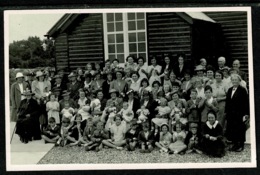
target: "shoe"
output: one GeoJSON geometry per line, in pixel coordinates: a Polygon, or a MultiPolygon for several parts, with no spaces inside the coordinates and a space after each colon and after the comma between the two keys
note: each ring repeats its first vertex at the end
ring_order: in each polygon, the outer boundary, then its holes
{"type": "Polygon", "coordinates": [[[60,146],[60,143],[56,142],[55,144],[55,148],[56,147],[60,146]]]}
{"type": "Polygon", "coordinates": [[[241,152],[245,149],[244,148],[243,146],[239,147],[233,151],[237,152],[241,152]]]}
{"type": "Polygon", "coordinates": [[[27,144],[28,143],[28,139],[24,139],[24,143],[27,144]]]}
{"type": "Polygon", "coordinates": [[[169,151],[168,154],[170,154],[170,155],[175,153],[173,151],[169,151]]]}
{"type": "Polygon", "coordinates": [[[20,137],[20,140],[23,144],[24,142],[24,138],[22,137],[20,137]]]}

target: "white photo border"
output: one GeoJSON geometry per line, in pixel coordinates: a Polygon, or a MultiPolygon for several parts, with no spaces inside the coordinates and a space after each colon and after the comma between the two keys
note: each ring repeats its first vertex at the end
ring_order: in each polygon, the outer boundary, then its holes
{"type": "Polygon", "coordinates": [[[257,166],[256,152],[255,121],[255,114],[254,91],[253,61],[252,38],[252,28],[251,7],[200,7],[185,8],[179,7],[181,8],[125,8],[103,9],[69,9],[35,10],[8,10],[4,11],[4,42],[5,56],[4,60],[5,72],[5,111],[6,141],[6,171],[30,171],[63,170],[111,170],[118,169],[116,170],[131,169],[188,169],[217,168],[252,168],[257,166]],[[10,104],[9,69],[9,16],[12,14],[44,14],[79,13],[87,13],[130,12],[187,12],[185,11],[194,12],[206,12],[213,11],[215,12],[220,11],[224,12],[241,11],[247,12],[248,40],[248,65],[249,81],[250,103],[250,120],[251,154],[251,163],[180,163],[171,163],[131,164],[74,164],[36,165],[11,165],[10,132],[10,104]]]}

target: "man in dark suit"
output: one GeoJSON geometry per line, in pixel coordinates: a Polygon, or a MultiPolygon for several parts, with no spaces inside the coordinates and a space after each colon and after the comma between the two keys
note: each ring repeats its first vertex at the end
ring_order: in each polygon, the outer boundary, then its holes
{"type": "Polygon", "coordinates": [[[229,141],[232,141],[233,145],[230,149],[232,151],[241,152],[244,148],[245,137],[246,131],[246,126],[244,122],[249,119],[249,101],[248,94],[245,88],[240,85],[241,80],[242,80],[240,76],[237,74],[233,74],[231,75],[231,79],[233,86],[228,91],[226,97],[226,104],[225,108],[226,116],[227,123],[226,136],[229,141]]]}
{"type": "Polygon", "coordinates": [[[245,72],[240,70],[240,61],[238,60],[234,60],[232,65],[233,69],[236,69],[237,70],[239,75],[241,76],[242,80],[246,81],[247,76],[245,72]]]}
{"type": "Polygon", "coordinates": [[[77,81],[77,77],[76,73],[72,72],[68,75],[68,77],[70,81],[71,82],[67,84],[67,89],[70,93],[70,95],[71,99],[75,100],[79,98],[79,94],[78,90],[83,87],[82,86],[82,84],[81,83],[77,81]]]}

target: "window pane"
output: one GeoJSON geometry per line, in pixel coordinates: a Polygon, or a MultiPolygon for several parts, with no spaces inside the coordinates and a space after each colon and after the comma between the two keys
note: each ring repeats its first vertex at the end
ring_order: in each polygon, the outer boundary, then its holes
{"type": "Polygon", "coordinates": [[[137,53],[130,53],[131,56],[135,58],[137,58],[137,53]]]}
{"type": "Polygon", "coordinates": [[[134,20],[135,18],[135,13],[128,13],[128,20],[134,20]]]}
{"type": "Polygon", "coordinates": [[[144,13],[137,13],[137,19],[144,19],[144,13]]]}
{"type": "Polygon", "coordinates": [[[115,21],[122,21],[122,13],[116,13],[115,16],[115,21]]]}
{"type": "Polygon", "coordinates": [[[121,22],[117,22],[116,25],[116,31],[123,31],[123,23],[121,22]]]}
{"type": "Polygon", "coordinates": [[[129,42],[136,42],[136,33],[129,33],[129,42]]]}
{"type": "Polygon", "coordinates": [[[117,54],[117,58],[119,61],[119,63],[124,63],[124,54],[117,54]]]}
{"type": "Polygon", "coordinates": [[[145,32],[139,32],[138,35],[138,41],[140,42],[141,41],[145,41],[145,32]]]}
{"type": "Polygon", "coordinates": [[[109,57],[110,61],[114,60],[116,58],[114,54],[109,54],[109,57]]]}
{"type": "Polygon", "coordinates": [[[146,51],[145,44],[146,43],[138,43],[138,52],[145,52],[146,51]]]}
{"type": "Polygon", "coordinates": [[[123,34],[116,34],[116,42],[119,43],[123,43],[124,42],[123,38],[123,34]]]}
{"type": "Polygon", "coordinates": [[[109,32],[113,32],[114,30],[114,23],[107,23],[107,31],[109,32]]]}
{"type": "Polygon", "coordinates": [[[115,21],[114,20],[114,14],[112,13],[108,13],[107,16],[107,22],[115,21]]]}
{"type": "Polygon", "coordinates": [[[115,35],[113,34],[108,34],[108,43],[115,43],[115,35]]]}
{"type": "Polygon", "coordinates": [[[115,53],[115,45],[108,45],[108,52],[111,53],[115,53]]]}
{"type": "Polygon", "coordinates": [[[142,21],[137,21],[137,28],[138,30],[145,29],[145,25],[144,20],[140,20],[142,21]]]}
{"type": "Polygon", "coordinates": [[[117,44],[117,53],[124,53],[124,44],[117,44]]]}
{"type": "Polygon", "coordinates": [[[129,44],[129,51],[132,52],[136,52],[137,50],[136,44],[135,43],[133,44],[129,44]]]}
{"type": "Polygon", "coordinates": [[[129,21],[128,24],[128,30],[136,30],[136,25],[135,21],[129,21]]]}

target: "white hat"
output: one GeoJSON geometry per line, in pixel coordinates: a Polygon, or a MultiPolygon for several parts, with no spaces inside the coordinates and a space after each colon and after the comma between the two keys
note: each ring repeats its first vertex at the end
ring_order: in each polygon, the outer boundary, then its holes
{"type": "Polygon", "coordinates": [[[24,73],[19,72],[16,74],[16,78],[24,77],[23,74],[24,73]]]}

